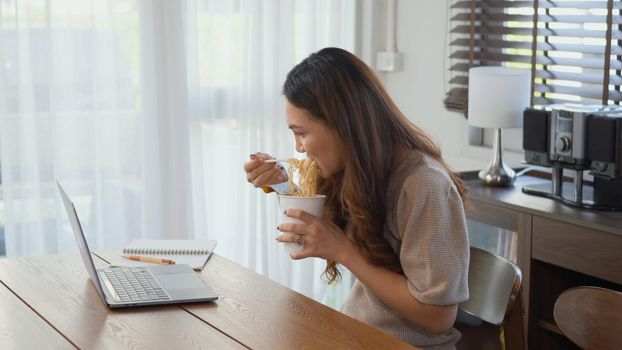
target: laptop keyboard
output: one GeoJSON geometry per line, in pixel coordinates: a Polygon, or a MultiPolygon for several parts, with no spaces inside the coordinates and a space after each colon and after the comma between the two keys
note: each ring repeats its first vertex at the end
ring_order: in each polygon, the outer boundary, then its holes
{"type": "Polygon", "coordinates": [[[135,267],[133,268],[113,268],[103,270],[120,298],[124,302],[140,302],[155,301],[170,300],[170,298],[148,269],[143,267],[135,267]]]}

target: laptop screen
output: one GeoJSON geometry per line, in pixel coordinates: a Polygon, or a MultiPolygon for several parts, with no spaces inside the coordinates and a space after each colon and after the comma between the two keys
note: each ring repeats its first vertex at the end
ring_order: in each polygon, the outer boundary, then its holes
{"type": "Polygon", "coordinates": [[[106,301],[90,252],[80,223],[73,203],[69,198],[59,183],[57,181],[57,185],[74,234],[79,247],[84,264],[90,277],[105,304],[106,301]]]}

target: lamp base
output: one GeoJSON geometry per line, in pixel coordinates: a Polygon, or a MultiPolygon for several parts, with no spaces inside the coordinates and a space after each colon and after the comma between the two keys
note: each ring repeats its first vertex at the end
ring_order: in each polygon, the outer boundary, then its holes
{"type": "Polygon", "coordinates": [[[508,166],[503,161],[502,133],[502,129],[496,129],[493,146],[493,157],[487,167],[479,172],[478,176],[482,183],[483,184],[489,186],[509,186],[513,184],[516,178],[516,173],[508,166]]]}
{"type": "Polygon", "coordinates": [[[503,164],[503,167],[488,167],[477,174],[482,184],[489,186],[509,186],[513,184],[516,178],[515,172],[510,168],[507,165],[503,164]]]}

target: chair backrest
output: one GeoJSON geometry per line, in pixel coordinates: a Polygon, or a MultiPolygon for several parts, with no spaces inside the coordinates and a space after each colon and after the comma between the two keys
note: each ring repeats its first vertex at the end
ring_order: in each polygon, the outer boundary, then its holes
{"type": "Polygon", "coordinates": [[[475,247],[470,247],[470,260],[468,281],[470,298],[469,300],[460,304],[459,308],[463,311],[478,318],[495,325],[502,325],[506,320],[506,318],[520,290],[521,282],[521,271],[514,263],[502,257],[475,247]]]}
{"type": "Polygon", "coordinates": [[[583,349],[620,349],[622,345],[622,293],[604,288],[583,286],[571,288],[563,292],[557,299],[554,306],[554,319],[561,331],[573,342],[583,349]]]}

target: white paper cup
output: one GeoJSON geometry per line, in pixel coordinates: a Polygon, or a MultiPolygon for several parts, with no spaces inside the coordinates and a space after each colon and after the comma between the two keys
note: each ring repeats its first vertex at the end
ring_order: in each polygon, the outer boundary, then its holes
{"type": "MultiPolygon", "coordinates": [[[[326,197],[325,195],[317,195],[313,197],[307,197],[284,195],[278,195],[278,201],[281,214],[280,223],[295,223],[304,224],[303,221],[285,215],[283,211],[290,209],[299,209],[320,218],[323,216],[324,205],[326,197]]],[[[285,250],[288,254],[295,251],[302,249],[302,245],[295,243],[283,243],[285,250]]],[[[284,232],[283,232],[285,234],[289,234],[284,232]]]]}

